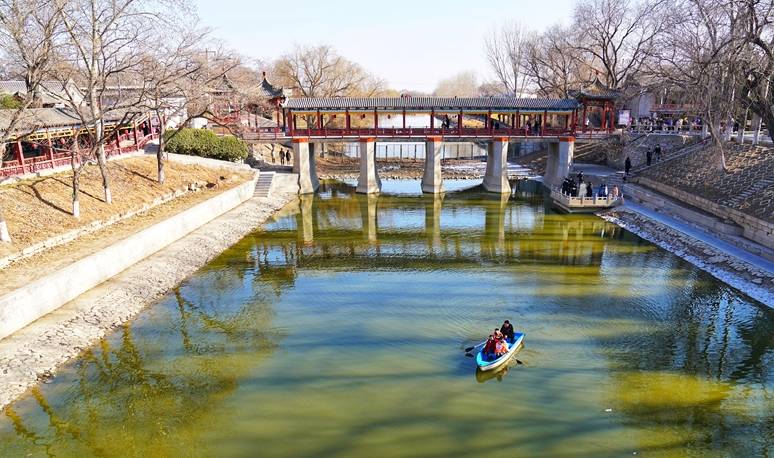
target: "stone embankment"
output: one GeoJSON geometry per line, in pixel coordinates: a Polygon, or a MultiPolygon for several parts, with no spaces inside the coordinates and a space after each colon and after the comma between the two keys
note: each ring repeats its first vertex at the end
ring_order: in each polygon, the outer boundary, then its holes
{"type": "Polygon", "coordinates": [[[40,381],[53,377],[57,368],[139,313],[208,262],[262,224],[272,215],[297,197],[297,181],[293,175],[276,175],[270,197],[253,197],[242,204],[130,267],[119,274],[10,336],[0,341],[0,406],[5,406],[40,381]]]}

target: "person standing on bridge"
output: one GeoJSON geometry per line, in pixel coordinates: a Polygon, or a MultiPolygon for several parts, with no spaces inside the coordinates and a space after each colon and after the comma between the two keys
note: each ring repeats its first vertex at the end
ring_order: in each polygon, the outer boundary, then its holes
{"type": "Polygon", "coordinates": [[[661,161],[662,157],[662,149],[659,143],[655,147],[655,153],[656,161],[659,162],[661,161]]]}
{"type": "Polygon", "coordinates": [[[627,156],[625,162],[625,170],[624,181],[626,181],[628,179],[630,171],[632,167],[632,163],[631,162],[630,157],[627,156]]]}
{"type": "Polygon", "coordinates": [[[653,150],[649,148],[646,153],[646,160],[647,166],[651,166],[652,162],[653,154],[653,150]]]}

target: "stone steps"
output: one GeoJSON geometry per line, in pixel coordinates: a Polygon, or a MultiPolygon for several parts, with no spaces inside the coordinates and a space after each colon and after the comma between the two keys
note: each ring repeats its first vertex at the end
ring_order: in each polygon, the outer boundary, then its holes
{"type": "Polygon", "coordinates": [[[275,174],[275,172],[265,172],[261,171],[255,187],[255,197],[268,197],[275,174]]]}

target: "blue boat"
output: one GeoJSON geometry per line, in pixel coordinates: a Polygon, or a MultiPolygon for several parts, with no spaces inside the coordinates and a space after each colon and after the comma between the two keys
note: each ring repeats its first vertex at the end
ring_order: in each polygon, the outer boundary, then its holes
{"type": "Polygon", "coordinates": [[[521,346],[524,338],[524,333],[514,333],[513,338],[507,340],[509,348],[508,352],[501,356],[496,358],[492,355],[483,355],[484,347],[480,350],[476,357],[476,361],[478,368],[482,371],[490,371],[498,368],[502,366],[510,360],[512,356],[516,353],[521,346]]]}

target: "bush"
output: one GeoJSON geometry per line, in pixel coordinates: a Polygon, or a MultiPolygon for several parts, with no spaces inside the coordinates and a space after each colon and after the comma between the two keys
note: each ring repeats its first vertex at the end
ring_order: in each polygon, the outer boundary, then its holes
{"type": "Polygon", "coordinates": [[[15,97],[9,94],[0,94],[0,109],[17,109],[22,106],[21,102],[15,97]]]}
{"type": "Polygon", "coordinates": [[[178,132],[173,130],[167,131],[166,135],[167,141],[166,146],[166,150],[172,153],[198,156],[234,162],[242,161],[248,156],[249,152],[247,144],[243,141],[235,137],[220,137],[208,130],[184,128],[178,132]]]}

